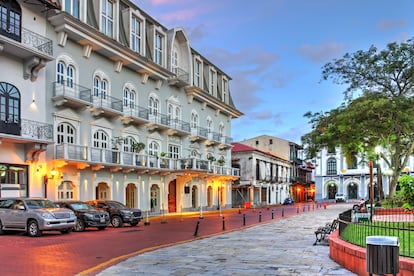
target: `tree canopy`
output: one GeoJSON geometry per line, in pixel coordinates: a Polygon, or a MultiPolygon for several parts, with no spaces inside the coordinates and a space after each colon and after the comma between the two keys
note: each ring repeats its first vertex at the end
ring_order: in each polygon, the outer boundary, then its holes
{"type": "Polygon", "coordinates": [[[359,153],[368,160],[374,161],[375,148],[381,145],[382,149],[379,158],[384,160],[392,172],[390,187],[390,197],[394,194],[398,178],[409,158],[414,152],[414,39],[401,43],[389,43],[385,50],[379,51],[373,46],[367,51],[358,51],[352,54],[347,53],[341,58],[324,65],[322,73],[323,80],[332,80],[335,84],[345,85],[344,100],[340,107],[324,112],[307,112],[304,116],[308,118],[311,125],[311,131],[302,137],[302,142],[306,149],[308,158],[313,158],[324,147],[340,146],[349,164],[353,162],[359,153]]]}

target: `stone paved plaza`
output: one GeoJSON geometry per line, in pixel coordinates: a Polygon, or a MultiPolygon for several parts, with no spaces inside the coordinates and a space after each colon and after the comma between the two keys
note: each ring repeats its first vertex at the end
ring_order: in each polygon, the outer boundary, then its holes
{"type": "Polygon", "coordinates": [[[304,275],[356,275],[342,267],[330,259],[328,245],[321,245],[313,246],[315,239],[314,231],[317,227],[333,220],[341,212],[353,206],[348,204],[333,204],[324,209],[323,208],[308,212],[258,225],[238,231],[227,233],[172,246],[134,256],[107,269],[98,274],[99,276],[118,275],[173,275],[177,276],[214,275],[304,275]]]}

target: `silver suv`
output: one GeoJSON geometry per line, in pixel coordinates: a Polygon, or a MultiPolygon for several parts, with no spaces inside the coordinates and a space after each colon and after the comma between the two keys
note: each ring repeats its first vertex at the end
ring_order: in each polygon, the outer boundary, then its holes
{"type": "Polygon", "coordinates": [[[56,230],[62,233],[69,233],[76,224],[76,216],[73,211],[65,208],[59,208],[52,202],[46,199],[40,198],[0,198],[0,234],[3,234],[5,230],[21,231],[27,232],[28,236],[33,237],[41,236],[42,231],[49,231],[56,230]]]}

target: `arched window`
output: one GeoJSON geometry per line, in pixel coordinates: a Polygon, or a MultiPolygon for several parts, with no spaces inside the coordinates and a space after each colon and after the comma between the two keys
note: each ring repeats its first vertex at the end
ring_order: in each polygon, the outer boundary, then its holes
{"type": "Polygon", "coordinates": [[[0,1],[0,34],[10,38],[19,42],[21,42],[21,10],[20,6],[17,1],[10,0],[8,1],[0,1]]]}
{"type": "Polygon", "coordinates": [[[196,112],[192,112],[191,117],[191,128],[198,128],[198,124],[199,120],[198,114],[196,112]]]}
{"type": "Polygon", "coordinates": [[[72,182],[70,181],[63,181],[58,187],[58,199],[61,200],[70,200],[74,199],[74,186],[72,182]]]}
{"type": "Polygon", "coordinates": [[[75,73],[75,69],[72,65],[68,65],[63,62],[64,61],[60,61],[57,63],[57,67],[56,78],[57,83],[64,85],[64,84],[68,87],[73,88],[74,84],[75,73]]]}
{"type": "Polygon", "coordinates": [[[108,148],[108,135],[103,131],[101,130],[99,130],[95,132],[93,136],[93,146],[96,148],[108,148]]]}
{"type": "Polygon", "coordinates": [[[20,125],[21,107],[21,103],[20,92],[14,85],[4,82],[0,82],[0,128],[3,133],[15,135],[20,135],[21,126],[20,125]]]}
{"type": "Polygon", "coordinates": [[[171,59],[172,71],[174,74],[178,75],[179,66],[178,63],[179,59],[177,47],[178,46],[174,45],[173,48],[171,59]]]}
{"type": "Polygon", "coordinates": [[[160,149],[160,147],[158,143],[154,141],[149,144],[149,155],[156,156],[158,156],[160,149]]]}
{"type": "Polygon", "coordinates": [[[99,76],[95,76],[94,78],[93,93],[94,97],[102,99],[106,99],[107,98],[108,90],[108,81],[105,79],[99,76]]]}
{"type": "Polygon", "coordinates": [[[332,157],[327,160],[327,175],[336,175],[337,173],[337,163],[336,159],[332,157]]]}
{"type": "Polygon", "coordinates": [[[220,137],[224,137],[225,135],[224,125],[222,124],[220,124],[219,129],[219,133],[220,137]]]}
{"type": "Polygon", "coordinates": [[[152,96],[150,96],[149,101],[149,113],[155,116],[157,116],[160,111],[159,108],[159,100],[156,98],[152,96]]]}
{"type": "Polygon", "coordinates": [[[208,133],[212,133],[213,131],[213,122],[211,118],[207,118],[207,127],[208,133]]]}
{"type": "Polygon", "coordinates": [[[123,148],[124,152],[133,152],[133,150],[132,145],[137,142],[136,141],[132,136],[129,136],[124,139],[123,148]]]}
{"type": "Polygon", "coordinates": [[[60,123],[57,127],[57,144],[67,143],[70,144],[75,144],[75,129],[71,124],[67,123],[63,122],[65,123],[60,123]]]}
{"type": "Polygon", "coordinates": [[[136,94],[134,90],[128,87],[125,87],[124,90],[123,103],[124,109],[133,109],[135,108],[135,104],[136,94]]]}

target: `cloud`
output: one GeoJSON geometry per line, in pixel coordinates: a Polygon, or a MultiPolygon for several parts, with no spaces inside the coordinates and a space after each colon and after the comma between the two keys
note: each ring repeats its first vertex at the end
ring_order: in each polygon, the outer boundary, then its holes
{"type": "Polygon", "coordinates": [[[307,44],[303,45],[299,47],[299,53],[307,59],[314,62],[325,62],[331,59],[340,55],[344,52],[347,47],[343,44],[339,44],[335,42],[323,42],[325,43],[315,46],[314,46],[307,44]]]}
{"type": "Polygon", "coordinates": [[[393,20],[395,21],[389,20],[384,20],[380,21],[377,25],[378,29],[382,30],[383,31],[387,31],[396,28],[403,27],[407,25],[407,21],[402,19],[400,20],[393,20]]]}

